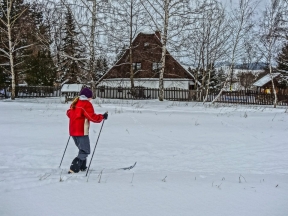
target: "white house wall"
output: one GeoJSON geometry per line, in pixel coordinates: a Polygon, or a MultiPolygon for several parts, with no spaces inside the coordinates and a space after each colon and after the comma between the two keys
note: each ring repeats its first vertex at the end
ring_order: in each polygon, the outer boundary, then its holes
{"type": "MultiPolygon", "coordinates": [[[[193,81],[186,79],[164,79],[164,88],[172,88],[174,87],[182,89],[189,89],[189,84],[192,85],[194,85],[193,81]]],[[[131,83],[130,79],[126,78],[124,79],[104,79],[104,80],[100,82],[98,86],[115,87],[124,87],[129,88],[131,87],[131,83]]],[[[134,81],[134,85],[137,86],[141,86],[145,88],[159,88],[159,79],[143,79],[145,78],[139,79],[140,78],[136,79],[135,77],[134,81]]]]}

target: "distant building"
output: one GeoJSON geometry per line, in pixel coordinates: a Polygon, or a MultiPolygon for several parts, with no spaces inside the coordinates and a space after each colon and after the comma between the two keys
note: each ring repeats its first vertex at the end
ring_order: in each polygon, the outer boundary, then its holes
{"type": "Polygon", "coordinates": [[[282,83],[285,79],[286,81],[288,77],[287,77],[283,75],[279,72],[272,73],[272,77],[272,79],[271,80],[271,75],[269,74],[268,74],[256,81],[256,82],[252,85],[256,87],[258,91],[269,94],[273,93],[272,82],[272,80],[273,79],[276,91],[276,93],[284,94],[288,94],[288,90],[286,86],[282,83]]]}
{"type": "MultiPolygon", "coordinates": [[[[159,88],[159,73],[161,69],[161,62],[162,45],[159,32],[156,32],[151,34],[141,33],[138,34],[132,43],[133,48],[133,55],[134,83],[135,87],[138,86],[149,88],[159,88]]],[[[164,88],[169,88],[174,87],[182,89],[193,89],[195,80],[192,74],[188,71],[167,51],[165,62],[164,84],[164,88]]],[[[96,84],[97,86],[116,87],[131,87],[130,72],[129,49],[127,49],[123,55],[109,71],[101,77],[96,84]]]]}

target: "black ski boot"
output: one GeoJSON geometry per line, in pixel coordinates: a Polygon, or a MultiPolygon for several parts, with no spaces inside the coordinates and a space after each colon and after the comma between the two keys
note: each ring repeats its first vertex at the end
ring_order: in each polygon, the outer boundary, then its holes
{"type": "Polygon", "coordinates": [[[86,158],[83,162],[82,160],[82,164],[80,168],[80,171],[86,171],[87,169],[86,162],[86,158]]]}
{"type": "Polygon", "coordinates": [[[69,169],[68,174],[74,173],[78,173],[82,164],[83,161],[76,157],[72,162],[71,166],[70,167],[70,171],[69,169]]]}

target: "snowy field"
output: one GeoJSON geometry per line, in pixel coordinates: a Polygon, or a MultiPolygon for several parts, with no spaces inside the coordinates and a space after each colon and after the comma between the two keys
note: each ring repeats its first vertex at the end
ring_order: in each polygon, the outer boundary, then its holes
{"type": "MultiPolygon", "coordinates": [[[[61,168],[58,168],[68,139],[68,119],[65,114],[70,104],[61,104],[59,98],[49,98],[45,99],[32,99],[0,100],[0,216],[7,216],[59,216],[89,215],[108,216],[262,216],[288,216],[288,115],[286,107],[274,109],[268,107],[246,106],[212,106],[193,103],[165,101],[161,103],[155,100],[147,101],[94,100],[93,104],[97,113],[109,112],[109,119],[105,121],[92,163],[89,178],[85,177],[85,173],[70,175],[66,174],[72,160],[78,152],[71,138],[61,168]],[[137,160],[137,165],[131,170],[116,170],[119,168],[133,165],[137,160]]],[[[90,130],[91,148],[93,152],[101,124],[92,124],[90,130]]]]}

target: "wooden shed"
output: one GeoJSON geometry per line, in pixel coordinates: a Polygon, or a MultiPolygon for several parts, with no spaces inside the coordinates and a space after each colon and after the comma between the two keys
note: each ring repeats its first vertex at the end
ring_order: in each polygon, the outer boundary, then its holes
{"type": "Polygon", "coordinates": [[[272,75],[268,74],[256,81],[253,85],[253,86],[257,87],[257,90],[262,93],[271,94],[273,93],[271,77],[272,76],[274,83],[277,94],[281,89],[279,88],[279,84],[278,80],[281,76],[281,73],[277,72],[279,73],[272,73],[272,75]]]}
{"type": "Polygon", "coordinates": [[[62,103],[66,103],[71,100],[72,100],[77,96],[78,96],[81,90],[85,87],[84,84],[64,84],[61,89],[61,101],[62,103]]]}

